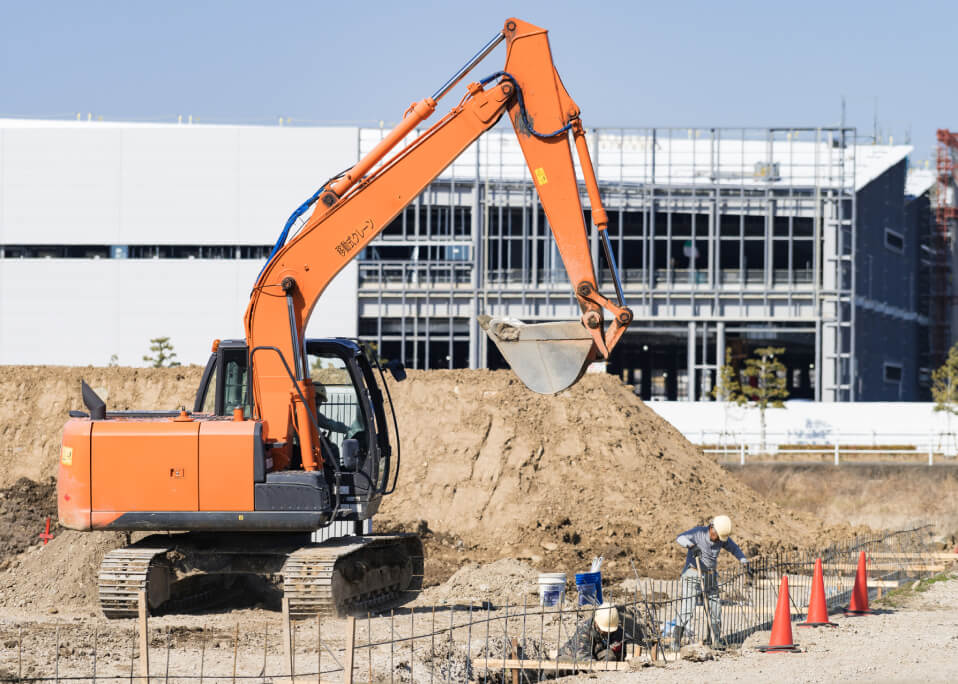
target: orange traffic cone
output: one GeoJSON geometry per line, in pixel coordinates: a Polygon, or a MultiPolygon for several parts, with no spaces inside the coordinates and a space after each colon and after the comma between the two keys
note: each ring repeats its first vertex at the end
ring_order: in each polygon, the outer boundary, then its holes
{"type": "Polygon", "coordinates": [[[791,626],[790,604],[787,575],[783,575],[781,583],[769,645],[757,647],[761,652],[797,652],[797,646],[793,641],[791,626]]]}
{"type": "Polygon", "coordinates": [[[871,614],[875,613],[869,609],[867,581],[866,561],[865,552],[861,551],[859,557],[855,581],[851,596],[849,607],[845,611],[846,616],[853,616],[871,614]]]}
{"type": "Polygon", "coordinates": [[[805,623],[799,623],[799,627],[822,626],[837,626],[837,624],[830,622],[825,594],[823,575],[822,562],[820,558],[817,558],[813,575],[812,584],[807,617],[805,623]]]}

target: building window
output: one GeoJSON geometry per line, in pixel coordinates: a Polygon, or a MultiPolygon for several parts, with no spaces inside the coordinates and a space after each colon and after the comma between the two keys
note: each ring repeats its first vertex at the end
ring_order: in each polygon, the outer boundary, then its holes
{"type": "MultiPolygon", "coordinates": [[[[246,259],[265,260],[271,252],[272,245],[82,245],[22,245],[0,244],[0,259],[34,259],[45,258],[68,259],[207,259],[246,259]]],[[[465,249],[468,259],[468,245],[459,249],[465,249]]]]}
{"type": "Polygon", "coordinates": [[[899,253],[904,253],[905,244],[903,235],[901,234],[886,228],[885,231],[885,246],[892,251],[899,253]]]}
{"type": "Polygon", "coordinates": [[[901,364],[893,363],[888,363],[886,362],[883,367],[884,369],[884,381],[890,383],[901,383],[903,372],[903,367],[901,364]]]}

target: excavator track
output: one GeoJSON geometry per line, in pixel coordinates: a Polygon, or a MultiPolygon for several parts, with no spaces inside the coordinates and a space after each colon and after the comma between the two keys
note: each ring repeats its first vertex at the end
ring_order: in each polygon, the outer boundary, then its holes
{"type": "Polygon", "coordinates": [[[378,535],[342,537],[317,544],[282,546],[210,548],[182,534],[183,539],[163,538],[172,542],[168,545],[157,544],[154,538],[143,540],[144,546],[134,545],[112,551],[103,558],[98,577],[100,606],[105,617],[115,619],[137,617],[140,591],[146,591],[149,612],[174,612],[215,604],[229,604],[228,585],[215,588],[215,584],[195,581],[211,575],[257,574],[269,580],[280,580],[283,593],[288,600],[290,614],[297,617],[357,613],[384,609],[403,599],[407,592],[421,590],[423,575],[423,553],[421,540],[415,535],[378,535]]]}
{"type": "Polygon", "coordinates": [[[169,593],[168,571],[165,566],[166,554],[171,547],[143,547],[131,546],[111,551],[103,558],[98,575],[98,589],[100,605],[105,617],[112,619],[136,617],[138,613],[139,592],[147,590],[148,602],[151,593],[154,599],[153,603],[161,603],[169,593]]]}
{"type": "Polygon", "coordinates": [[[421,590],[424,564],[421,540],[416,535],[384,535],[380,536],[347,537],[301,548],[291,553],[282,570],[284,596],[289,600],[289,614],[299,617],[321,614],[344,614],[384,609],[400,600],[406,592],[421,590]]]}

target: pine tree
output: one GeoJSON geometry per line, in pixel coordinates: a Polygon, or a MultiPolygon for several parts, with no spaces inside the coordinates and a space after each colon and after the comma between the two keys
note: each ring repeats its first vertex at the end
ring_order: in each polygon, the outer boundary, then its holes
{"type": "Polygon", "coordinates": [[[783,400],[788,397],[786,367],[778,358],[785,352],[785,348],[763,347],[755,350],[753,358],[746,359],[742,375],[745,382],[742,383],[742,393],[749,403],[750,407],[758,408],[760,413],[760,451],[766,452],[766,409],[770,407],[777,408],[784,408],[783,400]]]}
{"type": "MultiPolygon", "coordinates": [[[[933,399],[935,403],[934,412],[945,412],[947,421],[945,433],[948,437],[945,439],[954,439],[951,428],[951,415],[958,415],[958,342],[950,350],[947,358],[944,364],[932,372],[932,385],[931,390],[933,399]]],[[[949,445],[949,452],[953,450],[953,445],[949,445]]]]}
{"type": "Polygon", "coordinates": [[[169,337],[159,337],[150,339],[150,350],[153,355],[145,355],[141,358],[155,368],[165,367],[174,367],[182,365],[177,361],[172,360],[177,356],[169,337]]]}
{"type": "Polygon", "coordinates": [[[935,403],[934,412],[945,412],[951,415],[958,415],[958,342],[949,351],[948,357],[944,364],[932,372],[932,396],[935,403]]]}
{"type": "Polygon", "coordinates": [[[728,437],[728,412],[731,404],[740,405],[745,402],[738,373],[732,361],[732,348],[726,347],[725,364],[719,367],[718,371],[717,382],[711,393],[715,400],[723,403],[723,427],[722,444],[726,444],[728,437]]]}
{"type": "Polygon", "coordinates": [[[719,368],[716,386],[712,389],[711,394],[716,401],[741,404],[746,400],[742,395],[742,390],[741,385],[738,379],[738,374],[732,362],[732,348],[726,347],[725,364],[719,368]]]}

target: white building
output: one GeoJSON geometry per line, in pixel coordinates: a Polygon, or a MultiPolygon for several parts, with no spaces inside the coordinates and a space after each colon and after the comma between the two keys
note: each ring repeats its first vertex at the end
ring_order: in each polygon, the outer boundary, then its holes
{"type": "MultiPolygon", "coordinates": [[[[359,133],[356,127],[312,128],[0,120],[0,364],[106,365],[114,354],[122,365],[140,365],[152,337],[169,336],[182,363],[205,363],[213,338],[243,337],[243,316],[257,272],[290,213],[328,177],[357,161],[359,133]]],[[[309,332],[313,336],[357,335],[357,269],[355,263],[338,276],[314,312],[309,332]]]]}

